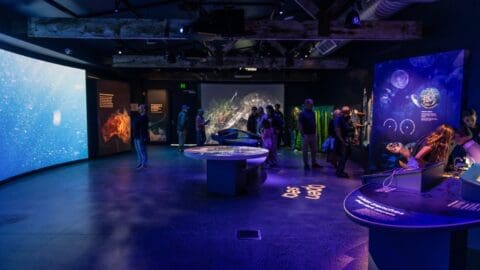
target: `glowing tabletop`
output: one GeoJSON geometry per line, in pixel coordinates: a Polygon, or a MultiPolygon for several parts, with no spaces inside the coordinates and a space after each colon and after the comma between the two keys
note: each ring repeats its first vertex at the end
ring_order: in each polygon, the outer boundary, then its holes
{"type": "Polygon", "coordinates": [[[344,210],[348,217],[358,224],[369,228],[369,269],[464,269],[466,263],[467,241],[477,241],[471,237],[479,233],[477,229],[468,230],[480,226],[480,204],[463,200],[460,193],[462,183],[457,179],[447,179],[435,188],[427,192],[419,192],[393,187],[384,187],[380,184],[367,184],[355,190],[346,197],[344,203],[344,210]]]}

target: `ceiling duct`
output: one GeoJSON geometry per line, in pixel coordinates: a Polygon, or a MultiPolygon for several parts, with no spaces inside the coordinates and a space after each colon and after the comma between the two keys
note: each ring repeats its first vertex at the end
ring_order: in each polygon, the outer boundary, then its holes
{"type": "MultiPolygon", "coordinates": [[[[380,20],[385,19],[390,17],[401,10],[412,4],[419,3],[431,3],[439,0],[378,0],[371,4],[359,14],[362,21],[375,20],[380,20]]],[[[331,53],[341,47],[347,44],[350,41],[330,40],[323,40],[316,43],[312,52],[312,57],[318,57],[325,56],[331,53]]]]}

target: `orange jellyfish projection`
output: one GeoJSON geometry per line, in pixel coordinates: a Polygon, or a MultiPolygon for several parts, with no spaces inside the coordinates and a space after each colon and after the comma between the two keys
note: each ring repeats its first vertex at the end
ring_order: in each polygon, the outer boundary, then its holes
{"type": "Polygon", "coordinates": [[[129,143],[131,135],[130,124],[130,117],[127,111],[124,108],[122,114],[118,111],[110,115],[109,119],[102,125],[101,132],[104,142],[108,142],[110,140],[116,135],[123,143],[129,143]]]}

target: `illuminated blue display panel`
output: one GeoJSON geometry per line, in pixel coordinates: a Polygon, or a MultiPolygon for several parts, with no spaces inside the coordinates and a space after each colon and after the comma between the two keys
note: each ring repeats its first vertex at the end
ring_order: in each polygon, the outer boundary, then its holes
{"type": "Polygon", "coordinates": [[[34,59],[0,49],[0,181],[23,173],[58,164],[88,158],[88,147],[86,113],[86,83],[84,70],[68,67],[34,59]]]}
{"type": "Polygon", "coordinates": [[[375,70],[372,134],[370,146],[370,162],[372,170],[382,170],[389,169],[395,166],[398,156],[386,151],[385,146],[391,142],[400,142],[406,145],[416,142],[423,137],[429,134],[442,124],[448,124],[454,127],[458,126],[460,121],[465,53],[464,49],[399,60],[393,60],[377,64],[375,70]]]}

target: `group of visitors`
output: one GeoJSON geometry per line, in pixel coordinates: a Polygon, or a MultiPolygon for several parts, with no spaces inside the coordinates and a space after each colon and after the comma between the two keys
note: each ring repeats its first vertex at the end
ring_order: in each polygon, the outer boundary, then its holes
{"type": "Polygon", "coordinates": [[[262,140],[262,147],[269,150],[269,154],[266,161],[266,167],[273,167],[277,165],[277,151],[281,143],[283,136],[285,127],[284,114],[282,113],[280,104],[275,104],[274,106],[270,105],[266,106],[266,114],[262,106],[257,108],[256,106],[251,108],[251,112],[247,120],[247,131],[254,134],[260,135],[262,140]]]}
{"type": "MultiPolygon", "coordinates": [[[[351,146],[353,142],[355,132],[355,128],[351,119],[351,112],[349,106],[344,106],[340,109],[334,109],[332,119],[329,123],[328,130],[329,139],[332,145],[332,147],[327,148],[327,159],[336,169],[336,176],[343,178],[348,178],[349,176],[345,171],[345,166],[351,152],[351,146]]],[[[316,117],[313,111],[313,106],[314,104],[312,99],[306,99],[304,103],[304,107],[298,118],[298,128],[302,137],[302,146],[304,169],[309,170],[312,168],[321,168],[322,166],[317,163],[316,154],[317,153],[318,139],[316,117]],[[308,155],[309,151],[311,158],[309,163],[308,155]]]]}
{"type": "MultiPolygon", "coordinates": [[[[453,157],[466,156],[465,149],[474,143],[480,150],[480,127],[477,123],[477,115],[475,110],[467,109],[462,112],[462,127],[456,130],[445,124],[440,126],[430,134],[417,142],[413,148],[404,147],[396,152],[403,157],[399,162],[399,166],[406,168],[413,166],[421,166],[429,163],[442,162],[446,164],[450,156],[450,163],[453,157]]],[[[350,156],[355,134],[355,127],[351,118],[351,110],[348,105],[334,110],[328,126],[329,146],[327,150],[327,159],[336,169],[336,176],[343,178],[350,177],[345,171],[345,166],[350,156]]],[[[265,110],[261,107],[252,107],[247,122],[247,131],[261,137],[262,147],[270,150],[266,162],[266,166],[273,167],[277,165],[277,151],[283,138],[285,126],[285,120],[279,104],[265,106],[265,110]]],[[[316,118],[313,108],[314,103],[312,99],[306,99],[303,108],[297,119],[298,129],[302,139],[303,162],[305,170],[322,167],[317,161],[318,132],[316,118]]],[[[145,105],[141,104],[138,108],[138,114],[132,117],[132,134],[134,146],[137,153],[138,161],[137,169],[147,168],[148,157],[146,147],[149,140],[148,126],[149,122],[145,105]]],[[[189,109],[188,105],[183,105],[177,119],[177,130],[179,141],[179,151],[183,152],[186,138],[189,119],[188,114],[189,109]]],[[[204,146],[206,139],[205,126],[209,124],[209,120],[204,120],[204,109],[198,109],[195,124],[197,146],[204,146]]]]}
{"type": "MultiPolygon", "coordinates": [[[[178,116],[177,123],[178,145],[178,150],[182,153],[184,151],[184,147],[188,130],[189,119],[188,115],[189,107],[186,105],[182,105],[181,110],[178,116]]],[[[198,108],[195,121],[196,141],[196,146],[203,146],[206,141],[206,137],[205,126],[209,124],[209,120],[204,120],[204,111],[201,107],[199,110],[198,108]]]]}

